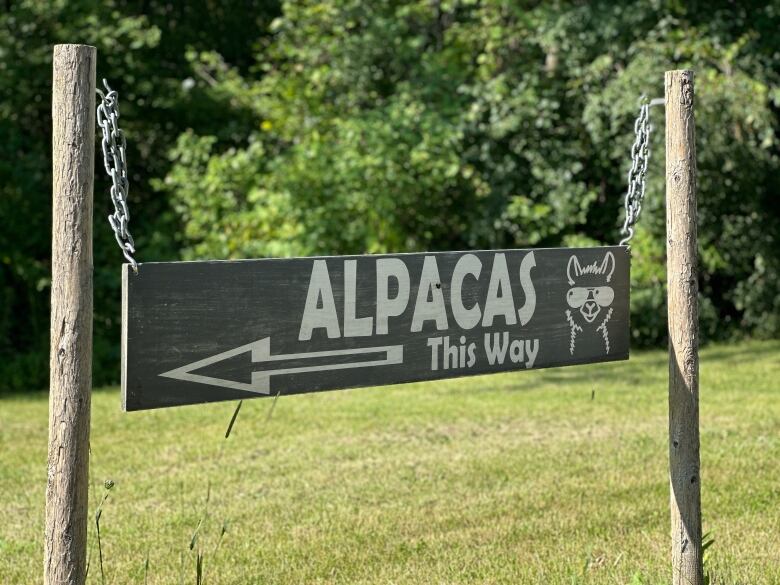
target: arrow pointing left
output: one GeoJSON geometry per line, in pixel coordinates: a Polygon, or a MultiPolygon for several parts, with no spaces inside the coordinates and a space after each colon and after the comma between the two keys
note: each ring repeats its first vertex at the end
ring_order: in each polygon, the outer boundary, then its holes
{"type": "Polygon", "coordinates": [[[270,337],[265,337],[254,342],[231,349],[163,373],[158,376],[185,381],[234,389],[265,395],[270,394],[270,377],[279,375],[391,365],[403,363],[403,345],[385,346],[271,355],[270,350],[270,337]],[[382,353],[386,354],[384,358],[350,362],[252,371],[251,383],[240,382],[193,373],[194,371],[251,351],[252,363],[259,363],[277,361],[382,353]]]}

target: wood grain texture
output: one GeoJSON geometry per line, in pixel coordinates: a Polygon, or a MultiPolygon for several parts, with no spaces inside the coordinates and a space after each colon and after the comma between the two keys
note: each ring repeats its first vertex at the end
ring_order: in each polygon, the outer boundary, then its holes
{"type": "Polygon", "coordinates": [[[85,582],[88,503],[88,463],[90,410],[93,298],[93,280],[92,221],[93,205],[96,51],[94,47],[79,45],[56,45],[53,57],[53,139],[53,199],[50,386],[48,462],[44,554],[44,581],[45,585],[80,584],[85,582]]]}
{"type": "Polygon", "coordinates": [[[703,581],[701,525],[699,430],[698,294],[697,247],[697,190],[694,103],[694,73],[690,71],[668,71],[665,76],[666,124],[666,197],[669,359],[669,443],[673,584],[678,585],[701,585],[703,581]]]}
{"type": "Polygon", "coordinates": [[[593,248],[563,248],[199,262],[142,263],[136,275],[125,266],[123,278],[123,406],[127,411],[217,401],[401,383],[499,372],[627,359],[629,351],[629,254],[624,246],[593,248]],[[310,299],[318,299],[317,306],[332,305],[332,328],[304,326],[310,299]],[[609,289],[587,322],[585,297],[570,297],[600,287],[609,289]],[[439,296],[442,310],[420,323],[417,303],[439,296]],[[492,288],[513,307],[508,313],[488,318],[492,288]],[[315,274],[323,274],[328,284],[328,295],[310,295],[315,274]],[[403,296],[397,279],[383,277],[386,266],[393,266],[406,276],[403,296]],[[496,347],[496,337],[502,345],[513,345],[501,359],[491,359],[488,347],[496,347]],[[435,265],[435,279],[424,284],[424,274],[435,265]],[[505,286],[493,288],[500,273],[506,274],[505,286]],[[534,307],[530,307],[531,288],[535,295],[534,307]],[[530,269],[523,285],[524,266],[530,269]],[[360,366],[363,361],[384,362],[360,366]]]}

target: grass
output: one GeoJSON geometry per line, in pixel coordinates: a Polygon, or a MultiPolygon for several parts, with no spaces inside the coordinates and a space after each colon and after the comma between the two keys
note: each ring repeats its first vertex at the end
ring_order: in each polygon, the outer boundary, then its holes
{"type": "MultiPolygon", "coordinates": [[[[102,583],[94,512],[101,504],[100,539],[105,583],[196,583],[199,570],[204,583],[439,583],[652,584],[669,582],[669,497],[667,477],[666,353],[658,351],[637,354],[630,362],[500,375],[443,382],[279,398],[270,419],[271,399],[246,402],[228,440],[223,439],[235,403],[122,414],[117,389],[97,390],[93,397],[90,515],[90,584],[102,583]],[[116,485],[108,492],[102,485],[109,478],[116,485]]],[[[706,558],[712,584],[780,584],[780,341],[711,346],[702,352],[701,381],[702,480],[704,528],[715,538],[706,558]]],[[[0,400],[0,584],[37,583],[41,581],[43,508],[46,475],[47,397],[41,393],[0,400]]]]}

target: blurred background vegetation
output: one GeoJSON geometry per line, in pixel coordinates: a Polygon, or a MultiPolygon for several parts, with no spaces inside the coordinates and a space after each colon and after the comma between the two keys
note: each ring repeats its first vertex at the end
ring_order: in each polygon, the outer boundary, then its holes
{"type": "MultiPolygon", "coordinates": [[[[0,7],[0,390],[38,389],[47,386],[50,231],[50,97],[52,44],[67,42],[90,43],[98,48],[98,77],[106,77],[119,92],[123,124],[128,140],[131,222],[140,261],[617,243],[638,96],[662,97],[664,69],[696,69],[702,339],[780,335],[780,147],[780,1],[758,2],[649,0],[630,2],[460,0],[196,1],[6,0],[0,7]]],[[[636,345],[662,344],[665,338],[664,279],[663,112],[652,110],[655,130],[646,205],[633,246],[632,334],[636,345]]],[[[109,212],[108,184],[98,156],[95,195],[95,384],[118,380],[120,254],[105,219],[109,212]]]]}

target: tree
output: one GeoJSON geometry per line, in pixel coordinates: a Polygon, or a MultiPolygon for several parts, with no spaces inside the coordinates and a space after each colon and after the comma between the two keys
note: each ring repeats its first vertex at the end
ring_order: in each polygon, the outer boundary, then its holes
{"type": "MultiPolygon", "coordinates": [[[[207,257],[220,258],[601,243],[617,243],[633,122],[640,95],[661,96],[663,70],[683,67],[697,70],[702,331],[707,336],[780,333],[780,230],[778,120],[780,101],[780,9],[776,2],[545,2],[493,0],[329,0],[206,2],[59,0],[54,2],[6,1],[0,26],[0,389],[45,387],[48,356],[51,45],[57,42],[86,42],[98,46],[98,73],[120,91],[121,121],[128,138],[131,222],[140,261],[207,257]]],[[[653,110],[655,129],[647,199],[633,247],[632,329],[637,343],[658,343],[665,337],[662,112],[653,110]]],[[[98,161],[95,234],[95,382],[116,381],[119,352],[119,252],[103,219],[109,213],[108,182],[98,161]]]]}
{"type": "MultiPolygon", "coordinates": [[[[171,153],[175,165],[160,187],[170,190],[186,228],[185,255],[189,258],[398,251],[451,248],[541,246],[618,241],[622,195],[639,95],[662,96],[664,69],[693,67],[697,72],[699,138],[702,330],[709,337],[748,331],[764,334],[780,333],[778,279],[780,216],[774,195],[778,187],[777,113],[780,42],[775,34],[780,18],[776,5],[719,2],[703,4],[536,2],[511,3],[500,0],[375,2],[329,1],[285,2],[282,15],[271,23],[272,35],[259,45],[251,75],[244,75],[215,52],[200,56],[197,63],[237,107],[250,111],[255,121],[242,146],[220,147],[214,136],[185,132],[171,153]]],[[[647,200],[638,235],[633,242],[634,272],[633,336],[638,343],[658,343],[665,337],[664,282],[663,156],[654,157],[647,200]]],[[[654,152],[662,153],[663,132],[655,132],[654,152]]],[[[652,114],[660,131],[663,117],[660,109],[652,114]]]]}
{"type": "MultiPolygon", "coordinates": [[[[180,221],[167,200],[149,186],[151,179],[165,175],[170,165],[165,155],[181,132],[190,127],[213,136],[219,145],[242,141],[248,120],[237,108],[229,108],[228,96],[192,82],[187,51],[218,50],[240,71],[249,71],[252,45],[266,33],[268,23],[278,12],[277,2],[245,0],[230,3],[230,10],[202,0],[196,2],[64,0],[46,2],[29,0],[6,2],[0,17],[0,230],[0,389],[36,389],[47,385],[50,281],[51,181],[50,138],[51,53],[54,43],[82,42],[98,47],[98,78],[106,76],[120,93],[121,121],[127,135],[130,181],[131,230],[136,237],[140,260],[178,258],[180,221]]],[[[108,183],[98,153],[95,196],[95,344],[94,379],[97,384],[118,380],[119,336],[119,263],[122,259],[105,220],[109,212],[108,183]]]]}

